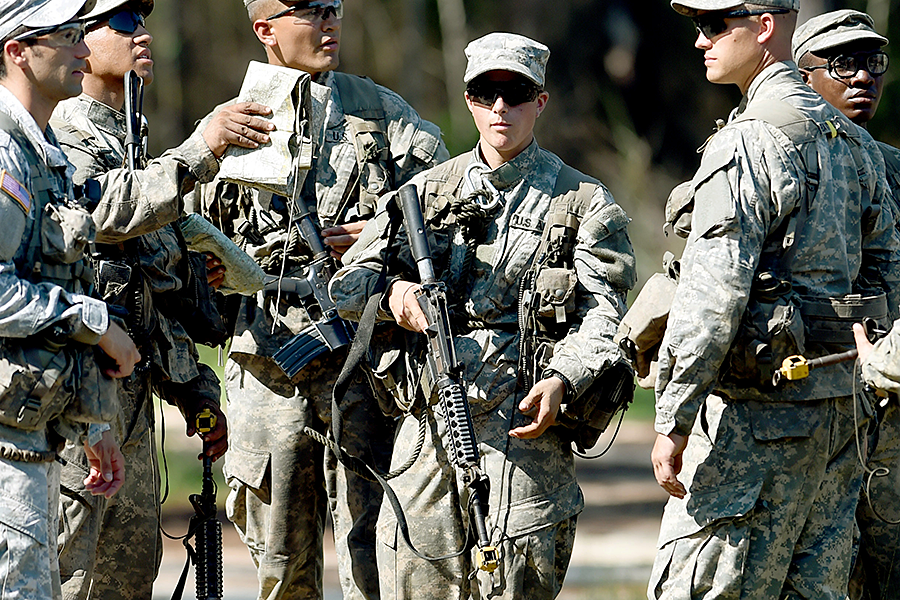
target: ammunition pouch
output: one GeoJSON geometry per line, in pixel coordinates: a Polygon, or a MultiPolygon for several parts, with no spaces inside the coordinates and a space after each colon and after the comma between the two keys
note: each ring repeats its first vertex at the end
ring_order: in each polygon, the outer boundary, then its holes
{"type": "Polygon", "coordinates": [[[575,311],[575,286],[577,282],[577,275],[573,269],[561,268],[546,268],[539,271],[535,283],[535,290],[537,307],[537,316],[541,318],[551,318],[557,323],[566,323],[566,314],[575,311]]]}
{"type": "Polygon", "coordinates": [[[614,340],[629,360],[636,372],[639,386],[646,389],[652,389],[656,383],[658,353],[667,325],[667,320],[678,282],[680,265],[671,253],[667,251],[663,260],[663,272],[656,273],[647,281],[621,321],[614,340]]]}
{"type": "Polygon", "coordinates": [[[617,413],[626,410],[633,400],[635,387],[633,370],[625,363],[619,362],[606,369],[602,373],[582,395],[572,401],[561,406],[557,419],[558,423],[566,429],[560,434],[575,445],[578,451],[582,453],[594,446],[610,424],[617,413]]]}
{"type": "Polygon", "coordinates": [[[406,333],[393,325],[376,328],[365,358],[368,366],[363,369],[380,409],[385,416],[396,417],[409,412],[414,404],[416,384],[409,379],[409,373],[420,371],[411,369],[408,363],[411,353],[407,352],[407,347],[416,343],[410,343],[406,333]]]}
{"type": "Polygon", "coordinates": [[[74,361],[66,350],[53,346],[41,346],[18,343],[8,337],[0,346],[0,423],[23,430],[32,431],[43,429],[51,419],[61,414],[73,397],[73,390],[66,383],[73,371],[74,361]]]}

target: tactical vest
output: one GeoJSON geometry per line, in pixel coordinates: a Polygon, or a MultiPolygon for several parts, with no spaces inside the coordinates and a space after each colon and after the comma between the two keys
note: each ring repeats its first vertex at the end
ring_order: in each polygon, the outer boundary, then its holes
{"type": "MultiPolygon", "coordinates": [[[[52,326],[24,340],[4,338],[0,341],[0,379],[5,383],[0,389],[0,423],[29,431],[42,430],[53,420],[55,430],[66,437],[78,436],[64,421],[55,421],[61,415],[74,422],[107,422],[115,413],[115,386],[102,376],[92,356],[81,344],[73,342],[61,324],[52,326]]],[[[26,157],[31,176],[27,186],[32,195],[31,215],[19,250],[14,260],[18,278],[35,284],[46,283],[57,285],[70,293],[89,294],[94,274],[84,259],[84,249],[93,233],[93,224],[87,211],[70,201],[65,190],[58,190],[51,172],[18,124],[6,113],[0,111],[0,127],[10,135],[26,157]]],[[[15,460],[38,461],[53,459],[51,453],[43,455],[16,455],[15,460]]]]}

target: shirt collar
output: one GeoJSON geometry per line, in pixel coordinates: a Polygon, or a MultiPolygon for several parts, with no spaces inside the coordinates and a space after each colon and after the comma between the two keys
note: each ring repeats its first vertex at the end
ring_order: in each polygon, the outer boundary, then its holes
{"type": "Polygon", "coordinates": [[[63,167],[68,169],[70,166],[55,137],[50,126],[42,132],[34,118],[14,94],[0,83],[0,107],[12,117],[20,127],[46,164],[50,167],[63,167]]]}
{"type": "MultiPolygon", "coordinates": [[[[523,173],[529,172],[531,166],[539,156],[540,148],[535,139],[528,146],[513,159],[504,163],[495,169],[483,172],[482,176],[499,190],[511,187],[518,183],[523,177],[523,173]]],[[[484,162],[480,148],[480,143],[474,150],[475,159],[480,162],[484,162]]]]}

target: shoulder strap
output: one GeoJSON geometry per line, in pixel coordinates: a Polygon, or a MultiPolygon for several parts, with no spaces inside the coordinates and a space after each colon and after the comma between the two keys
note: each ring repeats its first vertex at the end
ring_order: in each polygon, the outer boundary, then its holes
{"type": "MultiPolygon", "coordinates": [[[[564,236],[567,230],[571,232],[573,236],[577,233],[581,220],[586,212],[595,193],[600,184],[598,180],[589,177],[575,169],[563,163],[554,186],[550,203],[540,244],[534,258],[534,266],[544,256],[552,244],[556,231],[560,231],[564,236]]],[[[568,265],[573,259],[574,243],[568,243],[564,249],[564,255],[559,258],[568,265]]]]}
{"type": "Polygon", "coordinates": [[[94,135],[80,129],[69,123],[55,119],[50,124],[61,146],[86,153],[93,159],[99,162],[105,167],[103,171],[114,169],[122,166],[109,149],[102,146],[94,135]]]}
{"type": "MultiPolygon", "coordinates": [[[[374,213],[378,198],[393,187],[392,170],[389,163],[390,159],[389,141],[387,137],[386,116],[377,87],[370,79],[337,72],[334,75],[344,114],[356,149],[359,174],[359,216],[369,216],[374,213]]],[[[344,194],[352,193],[352,185],[344,194]]]]}

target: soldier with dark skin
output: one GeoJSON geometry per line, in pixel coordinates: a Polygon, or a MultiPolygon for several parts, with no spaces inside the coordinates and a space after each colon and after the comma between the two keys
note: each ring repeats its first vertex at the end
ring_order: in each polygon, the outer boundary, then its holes
{"type": "MultiPolygon", "coordinates": [[[[825,13],[811,18],[798,28],[793,38],[792,52],[805,82],[853,122],[864,128],[876,114],[883,91],[889,60],[883,48],[889,40],[875,31],[873,18],[864,13],[849,9],[825,13]]],[[[872,600],[890,597],[900,583],[900,525],[885,522],[882,518],[897,521],[900,513],[892,509],[900,504],[900,409],[895,399],[886,401],[875,400],[877,423],[869,432],[867,465],[869,469],[884,467],[890,470],[886,478],[874,478],[862,490],[856,512],[859,540],[849,590],[851,600],[872,600]]],[[[874,345],[864,336],[862,325],[854,325],[862,370],[868,384],[875,387],[884,386],[889,379],[877,376],[880,370],[890,372],[895,360],[890,339],[883,342],[874,360],[867,360],[874,345]]],[[[878,147],[884,159],[895,208],[900,202],[900,149],[878,141],[878,147]]]]}

